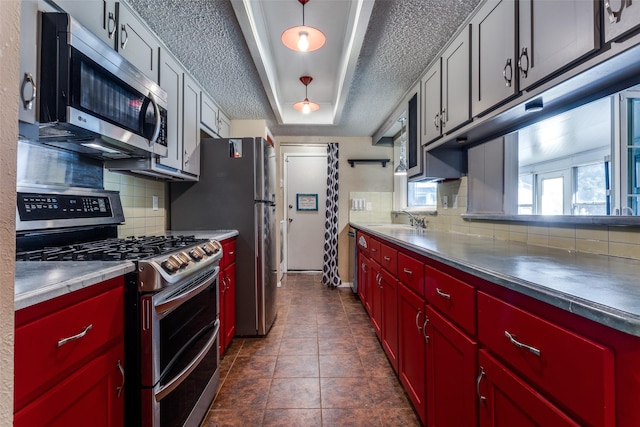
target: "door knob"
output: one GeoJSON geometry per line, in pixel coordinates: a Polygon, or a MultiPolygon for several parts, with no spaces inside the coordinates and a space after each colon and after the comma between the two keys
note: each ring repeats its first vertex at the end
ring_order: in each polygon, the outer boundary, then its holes
{"type": "Polygon", "coordinates": [[[293,205],[291,204],[290,203],[288,207],[290,208],[288,209],[291,209],[293,208],[293,205]]]}
{"type": "Polygon", "coordinates": [[[293,222],[293,218],[288,218],[288,222],[290,223],[293,222]]]}

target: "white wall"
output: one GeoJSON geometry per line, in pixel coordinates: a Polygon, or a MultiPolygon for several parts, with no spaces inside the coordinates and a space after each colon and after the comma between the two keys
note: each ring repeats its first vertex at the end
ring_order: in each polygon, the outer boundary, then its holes
{"type": "Polygon", "coordinates": [[[14,331],[14,288],[16,173],[17,140],[18,136],[18,114],[19,50],[20,0],[3,0],[0,17],[0,81],[3,100],[0,104],[0,164],[0,237],[1,242],[0,249],[0,366],[0,425],[12,425],[13,417],[13,395],[14,371],[13,367],[14,331]]]}
{"type": "MultiPolygon", "coordinates": [[[[390,161],[384,169],[380,163],[362,164],[357,164],[352,168],[346,159],[359,158],[386,158],[393,159],[393,148],[389,146],[372,146],[371,137],[298,137],[292,136],[280,137],[276,136],[276,147],[278,166],[278,183],[283,178],[282,171],[282,162],[285,153],[298,152],[326,152],[324,145],[336,141],[339,145],[339,220],[338,271],[343,281],[348,281],[349,256],[349,248],[348,229],[350,204],[349,197],[350,192],[358,191],[393,192],[393,170],[395,166],[390,161]]],[[[284,196],[282,186],[278,192],[276,200],[277,204],[277,222],[283,219],[283,202],[284,196]]]]}

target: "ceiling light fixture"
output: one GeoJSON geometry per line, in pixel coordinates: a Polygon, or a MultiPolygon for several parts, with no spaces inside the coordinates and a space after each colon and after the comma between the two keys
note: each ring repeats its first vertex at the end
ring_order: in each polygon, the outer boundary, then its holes
{"type": "Polygon", "coordinates": [[[400,145],[400,154],[399,163],[397,167],[395,168],[394,175],[407,175],[407,167],[405,161],[405,131],[404,133],[405,123],[406,119],[403,117],[398,120],[401,124],[400,145]]]}
{"type": "Polygon", "coordinates": [[[302,112],[304,114],[308,114],[311,112],[316,111],[320,108],[319,104],[309,101],[307,93],[307,89],[308,85],[312,82],[313,78],[310,76],[301,76],[300,80],[305,86],[305,98],[303,101],[295,103],[292,108],[302,112]]]}
{"type": "Polygon", "coordinates": [[[324,34],[319,30],[313,27],[305,26],[304,11],[305,4],[311,0],[298,0],[298,2],[302,4],[302,26],[291,27],[282,33],[281,39],[284,45],[290,49],[297,51],[306,52],[317,50],[325,44],[326,38],[324,34]]]}

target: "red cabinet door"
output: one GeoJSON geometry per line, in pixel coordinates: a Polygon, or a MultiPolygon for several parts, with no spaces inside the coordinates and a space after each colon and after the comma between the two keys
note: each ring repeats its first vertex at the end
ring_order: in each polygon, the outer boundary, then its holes
{"type": "Polygon", "coordinates": [[[124,425],[124,395],[122,388],[124,383],[123,364],[123,343],[94,358],[91,362],[83,366],[37,399],[27,405],[14,415],[14,426],[21,427],[47,426],[52,427],[66,427],[76,425],[90,425],[98,427],[116,427],[124,425]]]}
{"type": "Polygon", "coordinates": [[[428,427],[443,426],[461,426],[472,427],[477,425],[477,402],[475,390],[475,386],[477,359],[477,343],[462,332],[428,305],[426,309],[428,342],[427,347],[427,402],[428,427]]]}
{"type": "Polygon", "coordinates": [[[425,336],[423,330],[425,319],[425,303],[423,299],[408,288],[403,283],[398,286],[398,319],[399,341],[399,377],[422,422],[426,424],[426,386],[425,369],[427,361],[425,336]]]}
{"type": "Polygon", "coordinates": [[[383,269],[380,273],[381,277],[382,318],[381,323],[381,340],[383,348],[395,372],[398,373],[398,283],[396,278],[383,269]]]}
{"type": "Polygon", "coordinates": [[[369,267],[367,258],[363,251],[358,251],[358,269],[359,267],[358,276],[358,287],[357,292],[360,299],[362,303],[368,311],[366,304],[366,284],[368,280],[369,272],[369,267]]]}
{"type": "Polygon", "coordinates": [[[236,326],[236,266],[235,262],[228,265],[225,269],[225,285],[224,304],[225,308],[224,319],[224,329],[220,329],[223,331],[225,345],[225,349],[229,346],[235,334],[236,326]]]}
{"type": "MultiPolygon", "coordinates": [[[[219,309],[218,318],[220,322],[219,347],[219,353],[221,357],[227,347],[227,344],[225,340],[225,334],[224,334],[226,310],[225,303],[225,299],[226,289],[225,283],[226,279],[225,275],[225,271],[221,269],[219,273],[218,280],[218,287],[219,291],[218,300],[218,307],[219,309]]],[[[220,265],[222,266],[222,262],[220,265]]]]}
{"type": "Polygon", "coordinates": [[[481,427],[528,427],[545,426],[562,427],[579,425],[491,356],[486,350],[479,350],[479,376],[477,382],[477,390],[480,401],[479,408],[479,419],[481,427]]]}
{"type": "Polygon", "coordinates": [[[379,339],[381,339],[382,311],[382,279],[381,272],[382,270],[379,264],[372,260],[370,264],[371,268],[369,290],[370,288],[370,315],[372,324],[379,339]]]}

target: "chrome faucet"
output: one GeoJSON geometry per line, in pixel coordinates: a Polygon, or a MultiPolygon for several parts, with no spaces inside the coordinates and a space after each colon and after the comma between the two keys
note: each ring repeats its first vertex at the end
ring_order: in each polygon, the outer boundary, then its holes
{"type": "Polygon", "coordinates": [[[418,228],[422,228],[422,229],[426,228],[426,223],[425,218],[416,216],[408,211],[404,210],[401,210],[397,212],[403,213],[409,216],[410,220],[410,225],[415,227],[418,228]]]}

